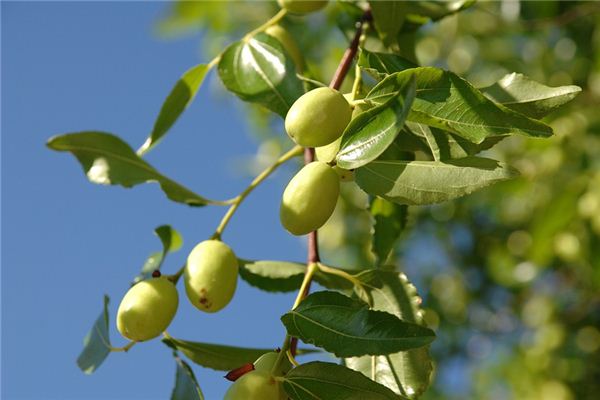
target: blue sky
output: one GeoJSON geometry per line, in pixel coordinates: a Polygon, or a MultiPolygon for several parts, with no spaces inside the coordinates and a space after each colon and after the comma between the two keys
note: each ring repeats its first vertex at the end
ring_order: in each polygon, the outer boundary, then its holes
{"type": "MultiPolygon", "coordinates": [[[[93,376],[82,375],[75,363],[83,338],[100,311],[104,292],[111,297],[111,334],[115,346],[125,343],[113,326],[117,305],[147,256],[161,247],[152,230],[162,224],[171,224],[184,235],[184,248],[166,260],[165,272],[175,272],[193,246],[211,234],[225,210],[221,208],[192,208],[169,202],[155,184],[128,189],[89,184],[72,155],[47,151],[45,141],[54,134],[93,129],[115,133],[137,148],[147,136],[163,100],[180,74],[200,61],[199,36],[177,41],[163,41],[152,35],[152,28],[166,4],[154,2],[58,3],[2,2],[2,376],[1,399],[166,399],[170,394],[176,370],[169,351],[157,340],[137,346],[127,354],[113,353],[93,376]]],[[[237,98],[217,96],[215,77],[211,74],[195,101],[169,135],[146,159],[165,174],[210,198],[234,197],[250,180],[234,166],[239,158],[253,155],[258,145],[250,136],[237,98]]],[[[293,295],[264,294],[240,281],[238,292],[229,307],[213,316],[195,311],[180,290],[180,309],[169,331],[175,338],[249,346],[278,347],[285,333],[278,317],[290,307],[293,295]]],[[[278,221],[278,201],[284,186],[294,169],[288,166],[254,193],[241,208],[223,238],[243,258],[305,260],[304,243],[284,232],[278,221]]],[[[194,366],[207,399],[219,399],[228,386],[221,373],[194,366]]]]}

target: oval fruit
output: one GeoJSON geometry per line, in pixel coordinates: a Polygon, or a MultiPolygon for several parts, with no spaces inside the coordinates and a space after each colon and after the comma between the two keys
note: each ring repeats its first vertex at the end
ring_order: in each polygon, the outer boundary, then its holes
{"type": "Polygon", "coordinates": [[[309,91],[297,99],[290,108],[285,119],[285,129],[290,138],[298,144],[305,147],[318,147],[327,145],[339,138],[350,121],[352,114],[352,109],[342,94],[335,90],[327,87],[323,87],[309,91]]]}
{"type": "Polygon", "coordinates": [[[314,12],[319,10],[323,8],[327,5],[328,0],[277,0],[280,7],[292,13],[299,14],[304,14],[314,12]]]}
{"type": "Polygon", "coordinates": [[[304,64],[304,60],[303,56],[294,39],[287,30],[279,25],[273,25],[268,27],[265,31],[268,35],[272,36],[278,40],[294,62],[299,71],[302,71],[304,64]]]}
{"type": "Polygon", "coordinates": [[[295,235],[303,235],[318,229],[325,224],[335,209],[340,189],[340,178],[333,168],[323,162],[317,161],[305,165],[290,181],[283,194],[280,210],[280,220],[285,229],[295,235]]]}
{"type": "MultiPolygon", "coordinates": [[[[254,368],[256,371],[271,372],[274,365],[280,353],[276,352],[269,352],[264,354],[260,357],[254,362],[254,368]]],[[[283,358],[277,371],[273,371],[275,375],[280,376],[284,375],[291,370],[292,366],[287,356],[283,356],[283,358]]]]}
{"type": "Polygon", "coordinates": [[[238,272],[238,260],[230,247],[218,240],[207,240],[197,244],[189,254],[184,272],[184,281],[187,297],[194,306],[203,311],[211,313],[221,310],[231,301],[236,289],[238,272]]]}
{"type": "Polygon", "coordinates": [[[232,384],[224,396],[224,400],[280,400],[280,393],[282,390],[279,383],[267,372],[255,370],[245,374],[232,384]]]}
{"type": "Polygon", "coordinates": [[[139,342],[157,337],[169,326],[178,308],[178,293],[174,284],[164,276],[142,281],[130,288],[123,298],[119,306],[117,314],[117,329],[125,338],[139,342]]]}

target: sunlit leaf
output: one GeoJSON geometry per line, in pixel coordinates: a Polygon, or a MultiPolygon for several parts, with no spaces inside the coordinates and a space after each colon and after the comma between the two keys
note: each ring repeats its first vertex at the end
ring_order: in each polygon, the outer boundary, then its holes
{"type": "Polygon", "coordinates": [[[148,138],[138,151],[138,155],[143,155],[153,148],[163,137],[193,100],[203,81],[209,69],[208,65],[204,64],[199,64],[186,71],[177,82],[164,102],[162,106],[151,133],[148,138]]]}
{"type": "Polygon", "coordinates": [[[469,194],[477,190],[498,182],[514,178],[519,173],[512,168],[494,160],[475,157],[466,158],[442,162],[432,161],[375,161],[355,171],[355,179],[358,185],[366,192],[400,204],[415,205],[431,204],[449,200],[469,194]]]}
{"type": "Polygon", "coordinates": [[[168,198],[174,201],[192,206],[203,206],[209,204],[224,204],[221,202],[207,199],[198,195],[181,185],[162,175],[153,167],[138,156],[126,142],[111,133],[92,131],[53,136],[46,145],[53,150],[71,152],[79,161],[88,179],[93,183],[107,185],[120,185],[128,188],[143,183],[158,182],[161,188],[168,198]]]}
{"type": "Polygon", "coordinates": [[[399,86],[396,95],[389,98],[387,102],[362,113],[352,120],[343,133],[342,140],[336,159],[337,164],[342,168],[351,169],[358,168],[374,160],[390,146],[404,125],[405,120],[409,112],[415,96],[415,80],[407,80],[403,86],[399,86]]]}
{"type": "Polygon", "coordinates": [[[552,135],[552,129],[540,121],[534,120],[490,100],[465,80],[451,72],[432,67],[422,67],[403,71],[390,75],[373,88],[366,98],[374,104],[383,104],[411,79],[414,73],[417,85],[416,96],[408,120],[428,125],[452,132],[474,143],[481,143],[489,136],[502,136],[512,134],[546,137],[552,135]]]}
{"type": "Polygon", "coordinates": [[[226,88],[245,101],[261,104],[284,118],[295,100],[302,95],[304,91],[302,83],[297,77],[293,60],[289,57],[278,40],[264,33],[260,33],[253,36],[234,43],[227,48],[222,55],[218,67],[219,75],[226,88]]]}
{"type": "Polygon", "coordinates": [[[416,64],[395,54],[387,53],[374,52],[361,48],[357,63],[362,69],[377,79],[382,79],[391,74],[412,68],[418,67],[416,64]]]}
{"type": "Polygon", "coordinates": [[[539,118],[543,117],[562,105],[570,101],[581,92],[581,88],[577,86],[572,85],[557,87],[549,87],[535,81],[522,74],[516,73],[512,73],[506,75],[497,82],[487,87],[480,89],[482,93],[491,99],[525,115],[535,118],[539,118]]]}

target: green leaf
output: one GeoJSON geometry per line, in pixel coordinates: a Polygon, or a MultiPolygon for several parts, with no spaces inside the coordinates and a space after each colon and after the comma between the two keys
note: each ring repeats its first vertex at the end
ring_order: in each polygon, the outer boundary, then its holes
{"type": "Polygon", "coordinates": [[[191,103],[200,87],[206,75],[209,70],[209,66],[205,64],[199,64],[186,71],[177,82],[164,102],[162,106],[151,133],[149,137],[137,152],[139,155],[143,155],[153,148],[159,142],[172,126],[183,112],[191,103]]]}
{"type": "Polygon", "coordinates": [[[204,400],[204,396],[195,376],[190,366],[184,361],[174,352],[174,356],[176,363],[176,371],[175,384],[171,396],[171,400],[204,400]]]}
{"type": "Polygon", "coordinates": [[[411,1],[407,2],[407,15],[426,17],[434,21],[436,21],[446,16],[453,14],[471,6],[477,1],[475,0],[430,0],[426,1],[411,1]]]}
{"type": "Polygon", "coordinates": [[[502,163],[490,159],[474,157],[468,157],[463,159],[449,160],[444,162],[430,161],[375,161],[355,171],[355,181],[366,192],[372,195],[379,196],[396,203],[411,205],[420,205],[437,203],[460,197],[495,183],[513,178],[518,175],[518,172],[502,163]]]}
{"type": "Polygon", "coordinates": [[[416,97],[407,120],[435,127],[452,132],[474,143],[481,143],[489,136],[503,136],[511,134],[546,137],[552,135],[552,129],[540,121],[534,120],[490,100],[465,80],[453,73],[432,67],[421,67],[404,71],[390,75],[373,88],[366,98],[374,104],[383,104],[411,79],[413,73],[416,78],[416,97]]]}
{"type": "MultiPolygon", "coordinates": [[[[306,269],[306,264],[283,261],[272,261],[268,260],[258,261],[238,259],[240,267],[239,272],[241,277],[251,285],[267,292],[289,292],[297,290],[300,288],[306,269]]],[[[352,290],[352,284],[342,278],[333,275],[317,272],[314,278],[314,280],[323,286],[331,289],[346,290],[352,290]]]]}
{"type": "Polygon", "coordinates": [[[570,101],[581,92],[581,88],[577,86],[573,85],[557,87],[549,87],[535,81],[524,75],[517,73],[512,73],[506,75],[497,82],[487,87],[479,89],[485,96],[498,103],[500,103],[513,110],[534,118],[541,118],[548,114],[557,108],[570,101]]]}
{"type": "Polygon", "coordinates": [[[343,133],[342,140],[336,161],[339,166],[346,169],[352,169],[360,167],[374,160],[390,146],[404,125],[405,120],[409,112],[415,96],[415,80],[407,80],[403,86],[399,86],[396,95],[392,97],[385,103],[362,113],[352,120],[343,133]]]}
{"type": "Polygon", "coordinates": [[[265,349],[245,348],[180,340],[172,338],[163,339],[163,342],[172,348],[180,351],[187,356],[190,360],[199,365],[216,370],[228,371],[239,367],[244,364],[253,362],[265,353],[274,351],[274,349],[265,349]]]}
{"type": "Polygon", "coordinates": [[[384,44],[389,47],[397,43],[397,36],[402,26],[406,13],[406,2],[394,1],[383,1],[379,0],[375,1],[371,0],[369,3],[373,17],[375,28],[384,44]]]}
{"type": "Polygon", "coordinates": [[[314,361],[296,367],[284,376],[283,386],[289,397],[294,400],[349,400],[353,399],[378,400],[397,400],[406,398],[397,395],[386,387],[367,378],[362,374],[340,365],[326,362],[314,361]]]}
{"type": "MultiPolygon", "coordinates": [[[[347,366],[360,372],[398,393],[413,399],[423,393],[429,385],[432,371],[432,360],[429,354],[429,346],[383,356],[365,356],[345,359],[344,361],[347,366]]],[[[364,285],[368,301],[374,309],[391,313],[407,321],[424,325],[423,312],[420,308],[421,299],[417,294],[416,288],[410,283],[404,274],[392,271],[370,270],[356,276],[364,285]]],[[[356,291],[359,296],[362,292],[356,291]]]]}
{"type": "Polygon", "coordinates": [[[389,313],[369,310],[367,305],[361,301],[355,300],[336,292],[324,291],[313,293],[304,299],[297,308],[283,315],[281,319],[290,335],[300,338],[306,343],[310,343],[322,348],[340,357],[348,357],[364,355],[382,355],[423,346],[431,342],[435,335],[431,330],[412,323],[406,322],[389,313]]]}
{"type": "Polygon", "coordinates": [[[224,202],[210,200],[198,195],[181,185],[162,175],[153,167],[138,156],[127,143],[118,137],[109,133],[93,131],[88,131],[55,136],[48,140],[47,146],[53,150],[71,152],[79,161],[89,180],[93,183],[107,185],[120,185],[128,188],[142,183],[153,182],[158,182],[161,188],[168,198],[174,201],[192,206],[203,206],[208,204],[223,205],[224,202]]]}
{"type": "Polygon", "coordinates": [[[365,49],[361,48],[357,63],[361,69],[367,72],[376,79],[380,80],[393,73],[399,72],[408,69],[418,67],[415,63],[392,53],[386,53],[372,52],[365,49]]]}
{"type": "Polygon", "coordinates": [[[77,365],[84,373],[89,374],[93,373],[103,362],[107,357],[111,351],[109,335],[109,315],[108,311],[109,297],[105,295],[103,302],[103,310],[95,322],[93,326],[84,339],[84,347],[77,360],[77,365]]]}
{"type": "Polygon", "coordinates": [[[268,292],[289,292],[297,290],[301,285],[306,269],[306,265],[297,263],[280,261],[255,261],[239,259],[240,265],[239,273],[242,278],[251,285],[268,292]]]}
{"type": "Polygon", "coordinates": [[[179,250],[183,244],[183,240],[179,232],[170,226],[168,225],[163,225],[156,228],[154,231],[161,241],[163,248],[161,252],[154,252],[148,257],[141,270],[139,275],[135,277],[133,283],[136,283],[142,280],[148,279],[154,271],[160,269],[164,260],[169,252],[174,252],[179,250]]]}
{"type": "Polygon", "coordinates": [[[302,82],[297,78],[293,60],[289,58],[278,40],[264,33],[260,33],[248,38],[234,43],[225,50],[218,65],[219,75],[226,88],[245,101],[261,104],[284,118],[294,101],[304,93],[302,82]]]}
{"type": "Polygon", "coordinates": [[[376,256],[376,265],[382,265],[386,261],[396,241],[406,226],[408,210],[407,206],[393,203],[378,197],[373,197],[370,202],[370,212],[373,218],[373,234],[371,248],[372,253],[376,256]]]}
{"type": "Polygon", "coordinates": [[[463,158],[477,154],[494,146],[507,136],[488,136],[482,143],[478,144],[472,143],[450,132],[435,128],[422,124],[407,121],[406,126],[410,132],[422,140],[423,143],[428,147],[436,161],[463,158]]]}

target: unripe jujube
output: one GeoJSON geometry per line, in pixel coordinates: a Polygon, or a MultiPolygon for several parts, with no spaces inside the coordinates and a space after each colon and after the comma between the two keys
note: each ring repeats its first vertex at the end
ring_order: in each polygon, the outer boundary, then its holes
{"type": "Polygon", "coordinates": [[[268,35],[272,36],[278,40],[286,51],[290,56],[299,71],[302,71],[304,63],[304,59],[302,54],[295,41],[288,31],[279,25],[273,25],[268,27],[265,31],[268,35]]]}
{"type": "Polygon", "coordinates": [[[279,400],[280,393],[281,389],[280,385],[270,373],[262,371],[256,371],[256,370],[245,374],[234,382],[230,387],[224,396],[224,400],[279,400]]]}
{"type": "Polygon", "coordinates": [[[320,10],[327,5],[328,0],[277,0],[280,7],[292,13],[299,14],[304,14],[309,13],[320,10]]]}
{"type": "Polygon", "coordinates": [[[340,189],[340,179],[337,173],[327,163],[317,161],[305,165],[290,181],[283,194],[280,211],[280,217],[283,227],[294,235],[303,235],[315,230],[325,224],[335,209],[340,189]]]}
{"type": "Polygon", "coordinates": [[[187,296],[193,305],[203,311],[212,313],[221,310],[231,301],[237,285],[238,261],[230,247],[220,241],[214,240],[207,240],[196,245],[189,255],[184,272],[184,282],[187,296]]]}
{"type": "Polygon", "coordinates": [[[295,101],[290,108],[285,119],[285,129],[290,138],[300,145],[306,147],[316,147],[328,145],[340,137],[351,119],[352,109],[342,94],[336,90],[326,87],[322,87],[307,92],[295,101]]]}
{"type": "Polygon", "coordinates": [[[123,298],[119,306],[117,314],[117,329],[124,337],[134,341],[145,341],[158,336],[169,326],[178,308],[178,294],[175,285],[165,277],[158,277],[142,281],[130,288],[123,298]]]}

